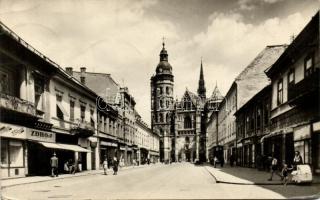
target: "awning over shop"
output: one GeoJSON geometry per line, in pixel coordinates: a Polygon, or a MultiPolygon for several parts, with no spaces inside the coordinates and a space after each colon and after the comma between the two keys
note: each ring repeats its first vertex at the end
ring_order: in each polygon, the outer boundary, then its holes
{"type": "Polygon", "coordinates": [[[91,152],[91,151],[76,145],[65,144],[57,143],[41,142],[37,142],[47,148],[56,149],[69,150],[77,152],[91,152]]]}

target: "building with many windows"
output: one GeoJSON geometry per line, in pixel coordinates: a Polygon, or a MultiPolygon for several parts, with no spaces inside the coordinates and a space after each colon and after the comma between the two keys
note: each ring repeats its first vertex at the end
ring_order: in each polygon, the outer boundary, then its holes
{"type": "Polygon", "coordinates": [[[35,49],[3,24],[1,24],[0,44],[0,72],[1,80],[0,85],[1,93],[0,105],[1,113],[0,131],[1,141],[1,172],[2,178],[23,176],[30,175],[46,175],[51,174],[50,167],[50,158],[55,152],[59,159],[59,170],[63,171],[63,163],[70,159],[77,166],[78,170],[94,169],[96,165],[95,155],[96,153],[95,147],[96,113],[95,104],[96,94],[66,73],[62,68],[35,49]]]}
{"type": "Polygon", "coordinates": [[[309,164],[315,173],[320,173],[320,132],[319,87],[319,72],[320,64],[319,41],[320,35],[319,30],[320,16],[318,11],[308,24],[304,28],[295,38],[285,51],[266,72],[267,76],[271,79],[271,113],[270,117],[271,127],[271,132],[265,137],[263,141],[265,148],[265,153],[276,155],[279,161],[284,160],[289,163],[293,162],[294,151],[299,151],[303,159],[304,163],[309,164]]]}

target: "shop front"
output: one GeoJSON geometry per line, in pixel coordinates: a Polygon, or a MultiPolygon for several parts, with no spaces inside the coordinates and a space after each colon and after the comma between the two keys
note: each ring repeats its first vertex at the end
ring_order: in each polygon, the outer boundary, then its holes
{"type": "Polygon", "coordinates": [[[316,122],[312,124],[312,135],[311,139],[312,145],[312,154],[313,162],[312,160],[313,165],[312,165],[314,173],[319,174],[320,174],[320,122],[316,122]]]}
{"type": "Polygon", "coordinates": [[[109,167],[110,166],[112,165],[112,161],[115,156],[117,156],[117,150],[118,144],[115,142],[114,141],[100,140],[100,165],[101,167],[103,162],[106,158],[108,162],[109,167]]]}
{"type": "Polygon", "coordinates": [[[21,126],[13,125],[4,123],[0,123],[1,148],[1,178],[18,177],[24,176],[27,174],[26,145],[26,128],[21,126]]]}

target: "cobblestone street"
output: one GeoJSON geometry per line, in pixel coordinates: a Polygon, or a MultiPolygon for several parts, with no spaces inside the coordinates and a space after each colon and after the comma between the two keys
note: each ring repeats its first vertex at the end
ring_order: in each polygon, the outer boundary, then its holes
{"type": "Polygon", "coordinates": [[[5,188],[2,193],[4,197],[11,199],[107,199],[122,199],[126,198],[141,199],[160,199],[158,198],[171,199],[185,198],[189,199],[202,198],[202,199],[209,198],[235,198],[239,199],[248,198],[283,198],[294,197],[294,193],[300,196],[309,196],[320,190],[320,185],[318,184],[306,187],[304,186],[290,185],[286,187],[281,185],[248,185],[232,184],[216,183],[216,179],[209,172],[206,166],[197,166],[187,163],[174,163],[170,165],[162,165],[162,164],[128,170],[121,170],[117,176],[109,175],[105,176],[100,173],[70,178],[66,178],[62,181],[58,179],[51,181],[19,185],[5,188]]]}

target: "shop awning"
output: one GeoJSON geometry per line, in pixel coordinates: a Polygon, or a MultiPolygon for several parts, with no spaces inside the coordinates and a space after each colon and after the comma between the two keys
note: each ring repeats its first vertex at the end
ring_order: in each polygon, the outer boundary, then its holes
{"type": "Polygon", "coordinates": [[[47,148],[56,149],[69,150],[77,152],[91,152],[91,151],[76,145],[65,144],[57,143],[41,142],[37,142],[47,148]]]}

